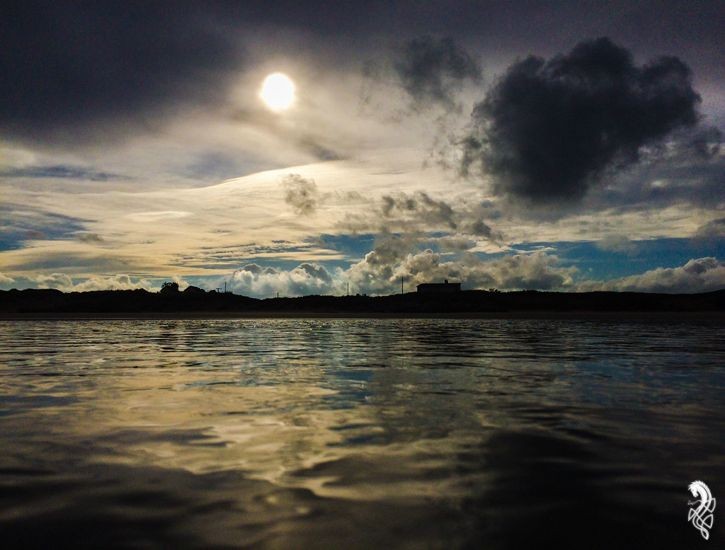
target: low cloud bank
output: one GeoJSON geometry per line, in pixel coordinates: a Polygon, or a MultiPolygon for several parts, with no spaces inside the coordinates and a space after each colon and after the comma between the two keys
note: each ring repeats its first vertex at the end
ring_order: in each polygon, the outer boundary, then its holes
{"type": "Polygon", "coordinates": [[[682,266],[671,268],[657,268],[640,274],[602,282],[584,282],[579,285],[579,290],[599,290],[645,292],[676,293],[690,293],[707,292],[725,289],[725,264],[713,257],[705,257],[697,259],[692,259],[682,266]]]}
{"type": "Polygon", "coordinates": [[[391,237],[382,240],[361,260],[353,264],[346,270],[340,269],[330,270],[318,264],[303,263],[289,270],[266,267],[251,263],[233,272],[229,285],[234,292],[256,297],[293,296],[316,294],[330,294],[339,295],[345,293],[349,284],[351,293],[378,294],[398,293],[402,277],[406,291],[414,291],[417,284],[448,279],[452,281],[462,281],[466,288],[495,288],[507,290],[526,289],[554,290],[572,288],[576,268],[560,266],[556,257],[542,252],[512,255],[497,259],[484,261],[469,252],[456,259],[447,259],[446,255],[429,249],[411,252],[410,243],[407,239],[391,237]]]}
{"type": "MultiPolygon", "coordinates": [[[[158,286],[143,278],[135,278],[126,274],[118,274],[110,276],[94,276],[87,278],[72,277],[64,273],[53,273],[49,274],[40,274],[29,276],[11,278],[0,274],[0,285],[7,287],[25,288],[56,289],[65,292],[80,292],[106,290],[125,290],[144,289],[150,291],[158,291],[158,286]]],[[[178,277],[173,279],[179,281],[178,277]]]]}
{"type": "Polygon", "coordinates": [[[484,289],[495,288],[506,291],[532,289],[547,291],[623,291],[677,293],[708,292],[725,288],[725,264],[712,257],[693,259],[682,266],[649,270],[641,274],[605,281],[582,280],[576,267],[562,265],[558,257],[543,251],[525,254],[514,254],[491,260],[483,260],[475,255],[467,253],[456,259],[448,259],[445,255],[428,249],[411,253],[403,239],[384,239],[361,260],[345,270],[339,269],[331,271],[317,264],[304,263],[290,270],[283,270],[250,264],[235,272],[232,278],[232,287],[236,292],[258,297],[270,297],[279,292],[280,296],[296,296],[312,294],[343,294],[349,282],[351,293],[386,294],[399,292],[402,277],[406,291],[414,291],[417,284],[447,280],[463,282],[465,289],[484,289]]]}
{"type": "Polygon", "coordinates": [[[396,292],[403,277],[408,290],[414,290],[415,285],[428,282],[441,282],[446,279],[463,282],[465,288],[495,288],[509,290],[538,288],[543,290],[562,289],[572,286],[575,268],[557,266],[557,257],[545,253],[517,254],[494,260],[482,260],[473,254],[468,254],[459,259],[447,260],[440,254],[429,249],[396,257],[393,249],[385,244],[366,254],[365,258],[352,266],[346,273],[352,285],[376,293],[396,292]]]}
{"type": "Polygon", "coordinates": [[[284,270],[271,267],[263,267],[253,263],[244,266],[234,272],[230,282],[231,290],[237,293],[255,297],[274,297],[278,292],[280,296],[297,296],[315,294],[332,294],[339,293],[340,281],[334,279],[332,274],[325,268],[317,264],[303,263],[289,270],[284,270]]]}
{"type": "MultiPolygon", "coordinates": [[[[584,280],[576,267],[563,265],[558,257],[545,251],[508,255],[494,259],[483,259],[464,250],[458,250],[458,257],[451,259],[450,255],[428,249],[411,251],[410,242],[404,238],[388,237],[376,244],[375,248],[347,269],[330,269],[315,263],[304,262],[290,269],[260,266],[254,263],[246,264],[220,283],[219,279],[199,284],[211,290],[227,283],[227,289],[239,294],[261,298],[278,296],[291,297],[310,295],[343,295],[349,283],[351,293],[378,295],[399,292],[402,277],[406,292],[414,291],[417,284],[447,280],[463,283],[464,289],[496,289],[508,291],[532,289],[547,291],[617,291],[671,293],[698,293],[725,289],[725,263],[713,257],[691,259],[682,266],[652,269],[640,274],[603,281],[584,280]]],[[[160,285],[143,278],[135,278],[125,274],[98,276],[82,279],[61,273],[43,274],[14,278],[0,273],[0,285],[5,288],[52,288],[68,292],[141,289],[157,291],[160,285]]],[[[189,283],[175,275],[171,280],[177,282],[182,290],[189,283]]]]}

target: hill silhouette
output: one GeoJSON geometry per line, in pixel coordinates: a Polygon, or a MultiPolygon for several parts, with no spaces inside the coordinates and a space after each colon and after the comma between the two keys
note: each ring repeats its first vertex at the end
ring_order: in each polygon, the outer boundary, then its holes
{"type": "Polygon", "coordinates": [[[725,312],[725,290],[698,294],[668,294],[617,292],[595,292],[577,293],[526,291],[506,292],[475,290],[463,291],[452,294],[429,294],[411,293],[382,296],[325,296],[313,295],[294,298],[280,298],[258,299],[229,293],[207,292],[196,287],[189,287],[185,292],[170,290],[150,292],[143,290],[94,291],[65,293],[58,290],[35,289],[0,291],[0,315],[7,317],[43,314],[67,315],[82,314],[161,314],[212,313],[270,315],[322,314],[330,315],[421,314],[474,314],[520,312],[725,312]]]}

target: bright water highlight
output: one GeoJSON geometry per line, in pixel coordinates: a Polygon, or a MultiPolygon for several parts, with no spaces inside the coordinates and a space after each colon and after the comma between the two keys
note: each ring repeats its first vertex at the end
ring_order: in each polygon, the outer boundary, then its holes
{"type": "MultiPolygon", "coordinates": [[[[688,483],[701,478],[725,503],[725,329],[717,322],[623,322],[574,320],[292,320],[56,321],[0,322],[0,533],[5,547],[93,546],[98,547],[430,547],[523,548],[553,544],[563,547],[610,548],[620,546],[696,548],[702,541],[687,520],[688,483]]],[[[714,549],[724,538],[725,518],[716,516],[709,544],[714,549]]]]}

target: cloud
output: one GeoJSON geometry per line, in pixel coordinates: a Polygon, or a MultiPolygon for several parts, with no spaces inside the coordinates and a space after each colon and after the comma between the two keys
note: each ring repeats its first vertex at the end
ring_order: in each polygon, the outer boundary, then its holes
{"type": "Polygon", "coordinates": [[[0,285],[9,285],[15,282],[15,281],[12,277],[7,276],[0,272],[0,285]]]}
{"type": "Polygon", "coordinates": [[[378,231],[383,234],[393,232],[403,232],[420,240],[427,240],[425,232],[441,230],[454,231],[471,236],[482,237],[487,240],[496,243],[503,241],[503,234],[484,221],[482,215],[493,215],[491,209],[481,204],[472,204],[464,198],[450,201],[432,197],[428,192],[418,190],[413,192],[400,192],[384,194],[363,211],[348,214],[340,224],[345,230],[362,231],[378,231]]]}
{"type": "Polygon", "coordinates": [[[450,38],[435,38],[428,35],[405,42],[394,64],[394,70],[403,88],[410,97],[414,108],[421,108],[432,105],[438,105],[450,110],[456,106],[455,95],[466,81],[481,82],[481,70],[476,60],[450,38]]]}
{"type": "Polygon", "coordinates": [[[710,159],[718,155],[720,151],[723,138],[723,134],[717,127],[708,127],[706,128],[702,128],[691,137],[689,144],[702,158],[710,159]]]}
{"type": "Polygon", "coordinates": [[[382,215],[387,218],[396,215],[407,217],[413,216],[415,221],[430,225],[436,225],[443,224],[452,229],[456,229],[457,224],[454,220],[455,213],[452,207],[445,201],[433,199],[426,193],[421,190],[413,194],[399,193],[382,196],[382,215]]]}
{"type": "Polygon", "coordinates": [[[723,218],[718,218],[700,226],[695,233],[693,238],[700,240],[716,240],[725,239],[725,217],[723,218]]]}
{"type": "Polygon", "coordinates": [[[179,290],[183,291],[184,290],[191,285],[190,284],[190,283],[181,277],[177,275],[173,275],[175,276],[172,276],[172,281],[179,285],[179,290]]]}
{"type": "Polygon", "coordinates": [[[374,249],[365,254],[364,258],[351,266],[346,270],[345,277],[353,286],[356,292],[373,293],[387,293],[393,291],[399,285],[401,275],[397,275],[397,268],[404,259],[417,244],[416,238],[410,235],[404,235],[400,236],[383,234],[377,238],[374,249]]]}
{"type": "MultiPolygon", "coordinates": [[[[12,232],[0,235],[9,250],[0,253],[2,271],[13,278],[26,271],[62,272],[85,277],[95,273],[126,273],[155,278],[177,273],[184,276],[220,277],[249,262],[288,268],[303,262],[357,261],[372,248],[373,236],[384,231],[405,233],[410,243],[400,247],[402,256],[428,248],[443,252],[447,261],[456,250],[456,243],[435,241],[439,237],[448,236],[477,241],[473,253],[497,253],[508,243],[600,240],[612,234],[624,234],[637,241],[659,237],[691,238],[700,224],[717,217],[717,213],[680,206],[652,211],[613,209],[587,213],[552,222],[521,220],[502,210],[502,200],[482,201],[479,190],[470,185],[454,186],[433,169],[422,171],[413,161],[411,170],[382,175],[387,164],[360,167],[350,161],[266,172],[217,185],[188,189],[129,192],[95,192],[63,192],[61,181],[42,191],[17,189],[3,219],[12,232]],[[417,222],[417,212],[393,209],[389,217],[382,216],[383,195],[397,196],[391,188],[414,200],[421,189],[434,201],[447,203],[454,212],[455,232],[444,222],[433,225],[417,222]],[[281,180],[292,172],[315,181],[320,198],[315,216],[295,216],[285,202],[281,180]],[[340,235],[342,222],[351,213],[364,215],[366,242],[352,250],[336,245],[320,245],[314,240],[323,234],[340,235]],[[500,228],[506,235],[506,242],[499,245],[475,234],[486,230],[473,227],[480,218],[493,232],[500,228]],[[98,234],[106,243],[79,242],[79,234],[98,234]],[[29,240],[31,232],[44,237],[29,240]]],[[[716,249],[703,249],[686,257],[719,256],[716,249]]]]}
{"type": "Polygon", "coordinates": [[[125,178],[122,175],[100,171],[85,167],[66,165],[42,165],[38,166],[30,166],[0,171],[0,177],[15,178],[51,179],[55,178],[98,181],[106,181],[125,178]]]}
{"type": "Polygon", "coordinates": [[[297,174],[291,174],[282,178],[282,183],[285,193],[285,202],[293,208],[294,212],[300,215],[311,215],[315,213],[320,199],[316,184],[313,179],[307,179],[297,174]]]}
{"type": "MultiPolygon", "coordinates": [[[[323,118],[318,118],[313,122],[308,120],[304,123],[292,125],[286,123],[284,118],[258,106],[247,105],[236,109],[231,116],[231,120],[242,125],[255,129],[257,137],[259,132],[264,132],[267,136],[291,146],[319,161],[327,161],[342,160],[347,157],[345,139],[341,140],[339,135],[334,134],[343,127],[338,118],[334,118],[334,127],[330,127],[325,123],[323,118]]],[[[335,116],[334,109],[330,109],[329,115],[335,116]]],[[[298,111],[298,115],[304,116],[304,114],[298,111]]],[[[312,90],[308,89],[308,93],[314,93],[312,90]]]]}
{"type": "Polygon", "coordinates": [[[97,276],[91,277],[73,285],[72,290],[79,292],[97,290],[128,290],[137,289],[156,290],[156,287],[146,279],[140,278],[135,279],[129,275],[121,274],[110,276],[97,276]]]}
{"type": "Polygon", "coordinates": [[[484,237],[492,241],[499,242],[503,240],[503,234],[499,231],[495,230],[481,219],[479,218],[464,226],[464,230],[473,235],[484,237]]]}
{"type": "Polygon", "coordinates": [[[148,280],[141,278],[134,278],[125,274],[118,274],[110,276],[94,276],[82,279],[78,281],[67,274],[61,273],[53,273],[49,274],[41,274],[24,277],[33,287],[44,289],[52,288],[67,292],[82,292],[102,290],[129,290],[138,289],[155,290],[155,287],[148,280]]]}
{"type": "Polygon", "coordinates": [[[442,252],[460,252],[472,249],[477,245],[476,241],[472,239],[459,235],[447,235],[433,239],[442,252]]]}
{"type": "Polygon", "coordinates": [[[645,147],[638,163],[621,172],[609,175],[605,185],[592,188],[581,205],[590,209],[601,209],[614,206],[619,209],[654,210],[665,206],[687,204],[710,209],[722,209],[723,202],[722,183],[725,172],[725,156],[720,150],[721,136],[719,132],[711,132],[707,129],[696,128],[692,131],[677,131],[663,143],[645,147]]]}
{"type": "Polygon", "coordinates": [[[484,260],[473,254],[467,254],[454,260],[444,260],[442,255],[429,249],[404,253],[406,240],[386,239],[342,274],[360,292],[381,294],[395,292],[399,287],[401,278],[405,279],[407,288],[413,289],[416,284],[442,281],[446,279],[463,282],[463,287],[469,289],[493,287],[506,290],[529,289],[539,289],[546,290],[571,288],[576,268],[558,266],[558,257],[541,252],[509,255],[495,260],[484,260]]]}
{"type": "Polygon", "coordinates": [[[88,220],[47,212],[39,208],[14,202],[7,202],[0,206],[0,216],[2,220],[0,227],[0,250],[14,249],[19,248],[31,240],[51,240],[66,239],[83,229],[88,220]]]}
{"type": "Polygon", "coordinates": [[[725,264],[713,257],[705,257],[696,259],[692,259],[682,266],[673,268],[657,268],[640,274],[602,282],[585,282],[580,285],[580,290],[600,290],[646,292],[673,293],[689,293],[706,292],[725,289],[725,264]]]}
{"type": "MultiPolygon", "coordinates": [[[[576,273],[576,268],[558,266],[558,257],[540,251],[529,254],[517,254],[506,256],[498,260],[481,264],[472,273],[471,281],[477,281],[482,277],[486,280],[493,279],[494,286],[500,289],[530,289],[553,290],[570,288],[573,282],[573,277],[576,273]]],[[[483,281],[477,283],[482,287],[483,281]]]]}
{"type": "Polygon", "coordinates": [[[36,2],[31,0],[6,6],[0,19],[0,33],[3,37],[3,46],[0,50],[0,69],[4,82],[0,87],[0,131],[7,136],[33,142],[70,142],[106,139],[153,121],[156,117],[174,112],[180,104],[223,100],[227,82],[241,62],[242,49],[234,33],[224,32],[228,18],[216,10],[188,2],[170,9],[165,3],[132,1],[117,4],[36,2]]]}
{"type": "Polygon", "coordinates": [[[276,296],[277,292],[281,297],[289,297],[316,294],[329,294],[336,291],[336,282],[328,271],[321,265],[310,263],[302,263],[290,270],[283,270],[272,267],[264,267],[252,263],[243,266],[234,272],[229,282],[232,290],[243,295],[263,298],[276,296]]]}
{"type": "Polygon", "coordinates": [[[77,239],[82,242],[92,244],[99,244],[105,242],[101,236],[96,233],[88,232],[79,232],[76,236],[77,239]]]}
{"type": "Polygon", "coordinates": [[[608,171],[616,171],[639,160],[642,147],[656,144],[675,130],[696,126],[699,118],[696,108],[701,99],[692,87],[690,68],[677,57],[661,57],[641,66],[636,65],[629,51],[606,38],[579,43],[571,52],[548,59],[530,56],[512,65],[475,108],[472,115],[473,131],[462,140],[464,172],[470,172],[474,165],[493,176],[493,192],[535,203],[570,203],[579,201],[608,171]]]}

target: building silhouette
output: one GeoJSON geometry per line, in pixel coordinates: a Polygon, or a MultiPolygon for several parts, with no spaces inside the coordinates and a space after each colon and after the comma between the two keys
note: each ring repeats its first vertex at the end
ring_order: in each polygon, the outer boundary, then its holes
{"type": "Polygon", "coordinates": [[[449,283],[447,279],[442,283],[425,283],[417,285],[417,293],[455,293],[461,291],[461,282],[449,283]]]}

